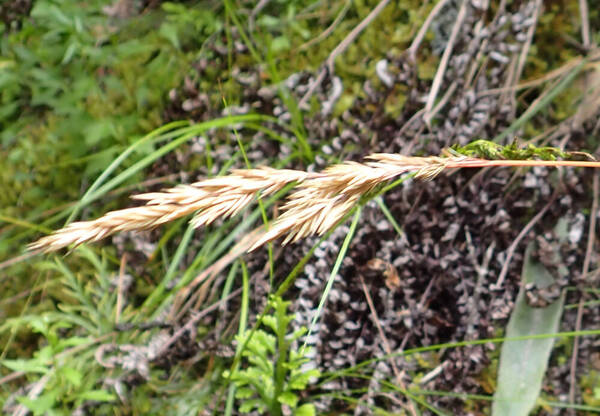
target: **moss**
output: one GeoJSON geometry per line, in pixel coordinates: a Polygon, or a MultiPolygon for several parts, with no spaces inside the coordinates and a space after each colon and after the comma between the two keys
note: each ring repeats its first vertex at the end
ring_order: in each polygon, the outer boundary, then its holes
{"type": "Polygon", "coordinates": [[[579,11],[577,1],[571,0],[555,0],[550,2],[544,2],[544,9],[539,18],[535,33],[535,38],[530,50],[523,75],[525,79],[537,78],[563,65],[580,54],[573,44],[573,40],[580,39],[579,11]]]}

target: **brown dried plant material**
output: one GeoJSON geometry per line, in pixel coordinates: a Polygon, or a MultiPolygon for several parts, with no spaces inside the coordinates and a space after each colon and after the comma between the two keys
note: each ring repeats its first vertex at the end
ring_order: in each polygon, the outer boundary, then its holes
{"type": "Polygon", "coordinates": [[[400,278],[397,270],[394,265],[389,262],[379,258],[373,258],[367,262],[367,267],[374,271],[382,273],[385,278],[385,284],[389,290],[394,290],[400,288],[400,278]]]}
{"type": "Polygon", "coordinates": [[[331,166],[319,174],[293,170],[282,170],[265,167],[255,169],[237,170],[226,176],[211,178],[189,185],[176,187],[159,192],[138,195],[133,198],[145,201],[147,205],[109,212],[99,219],[73,223],[62,229],[31,244],[28,248],[51,252],[70,245],[99,240],[120,231],[147,230],[187,215],[195,214],[191,221],[195,228],[209,224],[219,218],[226,218],[236,215],[254,199],[259,192],[263,195],[272,194],[291,182],[297,182],[296,187],[283,207],[283,212],[249,249],[251,251],[266,243],[286,235],[283,244],[316,234],[322,235],[336,225],[358,202],[362,196],[374,190],[376,186],[406,173],[413,172],[416,178],[431,180],[445,169],[452,168],[499,166],[565,166],[600,167],[600,162],[528,160],[487,160],[464,156],[433,157],[412,157],[395,154],[374,154],[367,157],[368,162],[360,163],[350,161],[331,166]]]}

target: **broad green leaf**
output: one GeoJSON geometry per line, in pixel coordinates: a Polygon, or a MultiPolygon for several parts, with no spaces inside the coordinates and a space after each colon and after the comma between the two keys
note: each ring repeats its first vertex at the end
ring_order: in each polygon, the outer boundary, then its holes
{"type": "Polygon", "coordinates": [[[292,392],[290,391],[286,391],[279,395],[277,399],[280,403],[285,404],[293,408],[295,407],[298,401],[298,396],[292,392]]]}
{"type": "MultiPolygon", "coordinates": [[[[541,389],[543,379],[554,342],[554,338],[505,341],[502,346],[498,377],[497,387],[492,408],[492,416],[515,416],[528,415],[535,405],[541,389]]],[[[534,308],[528,305],[524,288],[522,287],[517,297],[514,309],[507,327],[506,337],[510,338],[553,333],[557,332],[564,303],[564,291],[559,299],[546,307],[540,308],[534,308]]],[[[544,266],[534,261],[531,257],[532,245],[530,244],[526,251],[522,275],[523,284],[535,283],[539,288],[543,288],[553,283],[553,277],[544,266]]]]}

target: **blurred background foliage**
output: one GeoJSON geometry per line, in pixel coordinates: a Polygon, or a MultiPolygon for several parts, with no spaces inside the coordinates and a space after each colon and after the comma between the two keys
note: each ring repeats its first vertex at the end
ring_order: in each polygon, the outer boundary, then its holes
{"type": "MultiPolygon", "coordinates": [[[[82,2],[66,0],[35,1],[29,16],[24,16],[18,30],[6,23],[1,27],[0,90],[0,158],[4,162],[0,174],[0,204],[3,215],[30,218],[61,203],[76,200],[83,189],[123,150],[141,136],[163,123],[162,111],[170,89],[179,85],[206,38],[217,31],[221,24],[212,11],[201,4],[193,8],[178,4],[164,3],[162,7],[124,18],[105,1],[82,2]]],[[[138,151],[149,152],[153,149],[146,148],[138,151]]]]}

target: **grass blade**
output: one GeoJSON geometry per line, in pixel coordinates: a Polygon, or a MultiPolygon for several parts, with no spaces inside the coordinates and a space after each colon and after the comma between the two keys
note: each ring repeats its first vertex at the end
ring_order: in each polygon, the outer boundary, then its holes
{"type": "MultiPolygon", "coordinates": [[[[356,210],[349,230],[343,243],[325,288],[322,295],[315,315],[312,320],[306,339],[308,339],[314,328],[318,319],[320,316],[325,303],[327,299],[335,278],[340,268],[358,224],[358,220],[360,219],[361,211],[360,205],[356,210]]],[[[302,347],[306,349],[306,344],[302,347]]]]}
{"type": "Polygon", "coordinates": [[[584,59],[576,66],[558,83],[554,89],[548,92],[548,94],[535,105],[529,108],[516,120],[500,134],[493,138],[492,141],[498,143],[527,123],[532,117],[548,105],[564,90],[569,86],[584,67],[588,60],[584,59]]]}

